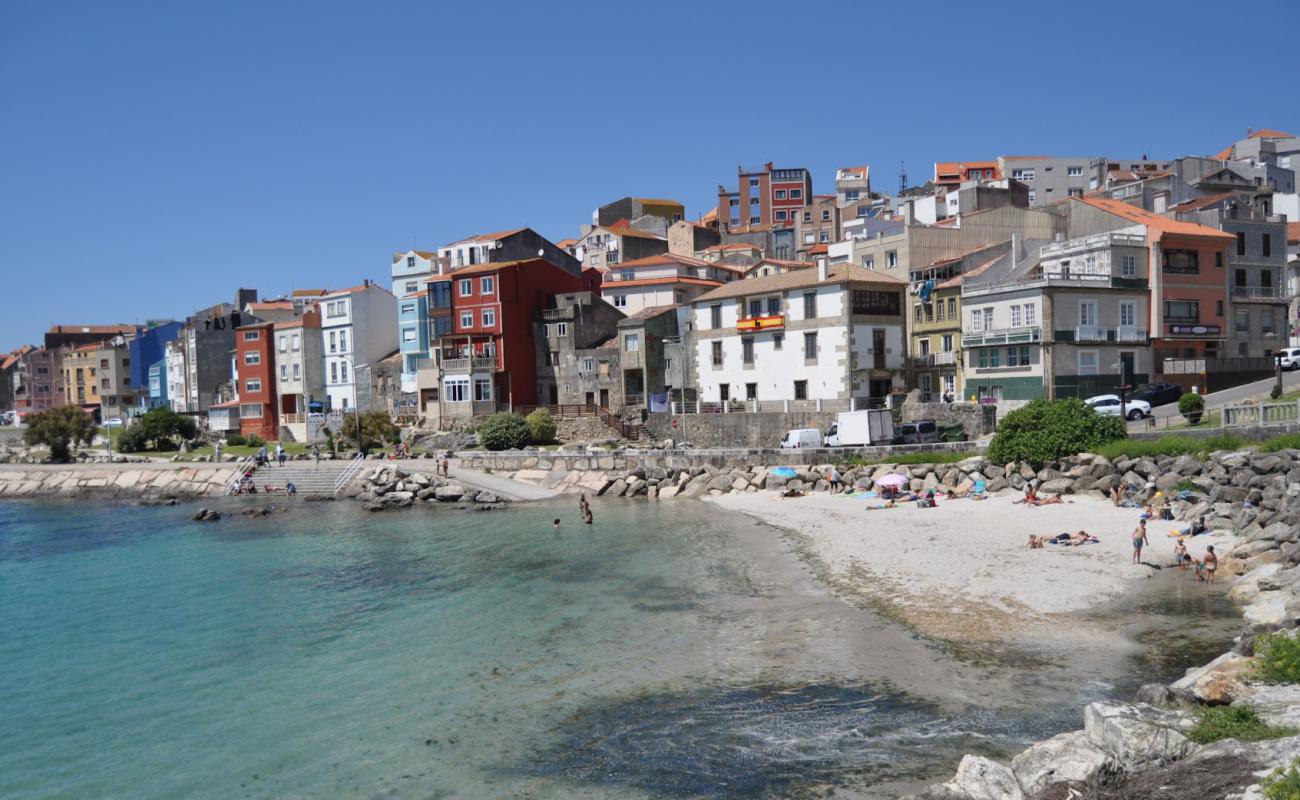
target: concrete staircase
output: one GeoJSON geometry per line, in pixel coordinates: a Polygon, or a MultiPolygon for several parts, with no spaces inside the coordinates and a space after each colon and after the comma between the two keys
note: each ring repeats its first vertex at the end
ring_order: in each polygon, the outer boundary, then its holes
{"type": "Polygon", "coordinates": [[[271,464],[257,469],[253,478],[260,493],[268,482],[279,490],[283,490],[288,482],[294,482],[298,495],[319,494],[334,495],[336,479],[349,467],[349,460],[323,460],[316,464],[311,460],[287,461],[283,467],[273,460],[271,464]]]}

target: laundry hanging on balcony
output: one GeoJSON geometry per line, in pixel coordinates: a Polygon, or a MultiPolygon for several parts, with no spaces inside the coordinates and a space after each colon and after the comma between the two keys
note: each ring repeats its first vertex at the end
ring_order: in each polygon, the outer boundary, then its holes
{"type": "Polygon", "coordinates": [[[934,289],[934,280],[930,279],[923,282],[920,287],[919,293],[920,297],[923,302],[928,302],[931,295],[934,289]]]}

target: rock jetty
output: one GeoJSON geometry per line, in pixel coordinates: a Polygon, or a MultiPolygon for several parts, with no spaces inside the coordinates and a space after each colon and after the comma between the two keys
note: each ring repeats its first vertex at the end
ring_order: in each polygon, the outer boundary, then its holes
{"type": "Polygon", "coordinates": [[[418,503],[455,505],[483,510],[505,506],[506,502],[492,492],[468,487],[452,479],[410,471],[396,466],[385,466],[370,471],[347,491],[348,496],[363,502],[367,510],[376,511],[411,507],[418,503]]]}

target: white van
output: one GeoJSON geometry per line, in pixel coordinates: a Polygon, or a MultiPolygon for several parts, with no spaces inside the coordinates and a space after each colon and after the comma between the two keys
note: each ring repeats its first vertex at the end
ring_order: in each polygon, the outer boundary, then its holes
{"type": "Polygon", "coordinates": [[[781,441],[779,447],[783,449],[802,448],[818,448],[823,446],[823,438],[821,432],[816,429],[795,429],[787,432],[781,441]]]}

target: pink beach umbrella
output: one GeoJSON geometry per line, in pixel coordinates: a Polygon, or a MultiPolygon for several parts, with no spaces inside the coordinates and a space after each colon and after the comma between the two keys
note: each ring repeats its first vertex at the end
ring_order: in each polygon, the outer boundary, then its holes
{"type": "Polygon", "coordinates": [[[891,473],[880,478],[875,482],[879,485],[885,487],[900,487],[909,482],[908,477],[895,473],[891,473]]]}

